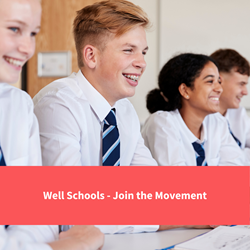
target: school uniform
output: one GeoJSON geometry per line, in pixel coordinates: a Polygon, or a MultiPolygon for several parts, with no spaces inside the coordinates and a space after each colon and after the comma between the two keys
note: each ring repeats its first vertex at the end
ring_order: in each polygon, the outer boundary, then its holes
{"type": "MultiPolygon", "coordinates": [[[[116,102],[112,108],[104,97],[90,84],[80,71],[66,78],[60,79],[48,85],[37,94],[34,98],[35,109],[34,110],[39,122],[43,164],[46,165],[63,165],[94,166],[103,165],[102,145],[103,139],[103,129],[106,118],[114,107],[120,142],[120,165],[124,166],[137,165],[157,165],[156,161],[152,158],[150,151],[146,147],[140,133],[140,125],[138,117],[132,105],[127,99],[123,99],[116,102]]],[[[126,232],[138,232],[137,226],[122,226],[126,232]]],[[[139,225],[140,231],[155,231],[160,227],[156,226],[145,226],[145,230],[139,225]]],[[[102,233],[109,233],[110,230],[108,225],[102,233]]]]}
{"type": "Polygon", "coordinates": [[[242,150],[245,157],[245,165],[250,165],[250,120],[249,116],[248,116],[245,108],[241,107],[237,109],[228,109],[226,113],[225,117],[227,120],[229,125],[230,131],[233,137],[239,146],[242,150]]]}
{"type": "Polygon", "coordinates": [[[201,165],[206,165],[210,166],[223,165],[227,166],[236,165],[243,165],[243,154],[233,138],[230,134],[226,120],[218,113],[206,116],[202,124],[201,134],[201,138],[199,139],[189,130],[182,118],[178,110],[169,112],[163,111],[159,111],[151,115],[147,120],[142,130],[142,135],[145,141],[145,145],[149,148],[154,158],[155,158],[159,165],[169,165],[173,166],[177,165],[182,166],[196,166],[198,155],[194,147],[195,144],[201,146],[204,150],[205,157],[201,165]]]}
{"type": "Polygon", "coordinates": [[[127,99],[123,99],[116,102],[114,107],[111,107],[104,97],[89,83],[80,71],[66,78],[60,79],[48,85],[37,94],[34,98],[34,102],[35,106],[34,111],[38,119],[40,131],[43,165],[70,165],[95,166],[102,165],[102,132],[105,118],[109,113],[115,107],[117,125],[121,142],[120,151],[120,165],[126,166],[133,165],[156,165],[155,161],[152,157],[149,151],[145,146],[140,133],[140,125],[138,117],[132,105],[127,99]]]}
{"type": "Polygon", "coordinates": [[[58,239],[58,226],[16,226],[18,227],[9,226],[7,230],[5,229],[3,225],[1,225],[0,228],[0,249],[3,250],[52,250],[52,248],[48,245],[44,243],[47,242],[53,241],[53,239],[58,239]],[[50,231],[50,239],[48,236],[47,239],[49,241],[45,241],[44,234],[42,233],[50,231]]]}
{"type": "Polygon", "coordinates": [[[36,118],[33,112],[33,103],[30,97],[27,93],[8,84],[4,83],[0,83],[0,133],[1,161],[4,161],[5,164],[0,165],[14,166],[18,166],[41,165],[41,154],[39,132],[38,123],[36,118]]]}

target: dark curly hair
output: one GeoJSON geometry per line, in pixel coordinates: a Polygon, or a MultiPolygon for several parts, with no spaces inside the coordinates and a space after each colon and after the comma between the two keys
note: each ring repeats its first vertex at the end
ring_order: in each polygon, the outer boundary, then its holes
{"type": "Polygon", "coordinates": [[[213,59],[205,55],[188,53],[184,53],[174,57],[167,62],[163,67],[160,72],[158,78],[158,84],[159,88],[154,89],[148,93],[147,98],[147,108],[151,114],[159,110],[167,111],[171,111],[182,108],[182,97],[178,89],[181,84],[185,83],[187,87],[193,88],[194,81],[200,74],[206,64],[211,61],[217,66],[217,65],[213,59]],[[166,98],[164,100],[163,94],[166,98]]]}
{"type": "Polygon", "coordinates": [[[247,75],[250,76],[250,66],[248,61],[236,51],[232,49],[219,49],[210,55],[210,57],[214,59],[217,62],[218,66],[220,72],[226,72],[228,73],[233,69],[237,70],[235,71],[243,75],[247,75]]]}

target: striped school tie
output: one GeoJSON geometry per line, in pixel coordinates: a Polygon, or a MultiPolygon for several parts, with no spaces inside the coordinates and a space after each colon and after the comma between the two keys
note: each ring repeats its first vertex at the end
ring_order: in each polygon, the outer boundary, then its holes
{"type": "Polygon", "coordinates": [[[230,128],[229,122],[228,121],[228,126],[230,133],[240,148],[241,148],[241,142],[235,137],[230,128]]]}
{"type": "Polygon", "coordinates": [[[6,165],[3,153],[1,146],[0,148],[0,166],[6,166],[6,165]]]}
{"type": "Polygon", "coordinates": [[[120,143],[119,132],[117,127],[115,109],[112,109],[109,113],[104,120],[103,133],[102,138],[103,146],[102,150],[103,152],[102,156],[103,154],[102,160],[103,166],[120,166],[120,143]]]}
{"type": "Polygon", "coordinates": [[[203,144],[200,144],[196,142],[193,142],[192,145],[195,151],[196,156],[196,160],[197,166],[207,166],[207,162],[205,160],[205,151],[203,147],[203,144]]]}

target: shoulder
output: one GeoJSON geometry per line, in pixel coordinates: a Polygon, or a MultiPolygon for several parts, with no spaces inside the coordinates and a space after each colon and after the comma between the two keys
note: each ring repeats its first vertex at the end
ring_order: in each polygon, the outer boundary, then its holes
{"type": "Polygon", "coordinates": [[[220,121],[225,120],[225,117],[223,116],[218,112],[216,113],[210,114],[205,117],[206,120],[216,121],[220,121]]]}
{"type": "Polygon", "coordinates": [[[232,109],[228,110],[227,116],[226,116],[229,122],[231,128],[239,137],[241,133],[245,134],[248,131],[250,131],[250,118],[247,113],[246,109],[243,107],[241,107],[237,109],[232,109]]]}
{"type": "Polygon", "coordinates": [[[221,128],[223,129],[228,128],[228,124],[227,119],[218,112],[217,113],[211,114],[206,116],[204,120],[204,123],[208,126],[206,127],[210,129],[208,130],[212,130],[221,128]]]}
{"type": "Polygon", "coordinates": [[[223,124],[226,120],[224,116],[223,116],[218,112],[216,113],[207,115],[204,120],[204,122],[211,122],[216,123],[223,122],[223,124]]]}
{"type": "Polygon", "coordinates": [[[14,109],[20,110],[22,107],[22,109],[25,107],[29,108],[33,108],[33,103],[31,98],[26,92],[15,87],[5,83],[1,83],[0,86],[0,105],[9,111],[9,109],[13,110],[14,109]]]}
{"type": "Polygon", "coordinates": [[[178,122],[178,118],[179,112],[177,111],[170,111],[172,112],[164,111],[157,111],[149,116],[144,125],[144,128],[147,129],[151,129],[152,127],[157,128],[164,128],[173,129],[175,126],[176,122],[178,122]]]}
{"type": "Polygon", "coordinates": [[[131,102],[128,99],[124,98],[126,99],[122,99],[116,102],[115,107],[117,111],[116,114],[116,116],[119,122],[121,122],[128,125],[125,126],[131,126],[129,127],[137,130],[140,131],[140,123],[139,118],[135,109],[131,102]]]}
{"type": "Polygon", "coordinates": [[[55,97],[59,98],[63,95],[63,98],[69,98],[73,99],[76,97],[80,97],[84,94],[83,93],[76,79],[76,74],[72,72],[71,76],[64,78],[56,80],[46,86],[41,90],[38,93],[33,99],[33,101],[35,105],[42,101],[44,98],[49,97],[55,97]]]}
{"type": "Polygon", "coordinates": [[[241,119],[245,117],[248,117],[246,110],[244,107],[240,107],[237,109],[229,109],[228,108],[226,117],[230,120],[241,119]]]}
{"type": "Polygon", "coordinates": [[[119,100],[118,100],[115,105],[118,110],[119,108],[120,112],[118,113],[121,113],[125,115],[136,115],[134,116],[138,117],[135,109],[131,102],[126,98],[123,99],[119,100]]]}

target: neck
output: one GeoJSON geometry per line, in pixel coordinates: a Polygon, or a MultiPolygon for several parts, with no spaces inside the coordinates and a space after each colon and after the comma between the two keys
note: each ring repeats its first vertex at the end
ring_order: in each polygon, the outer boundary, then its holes
{"type": "Polygon", "coordinates": [[[179,111],[182,117],[182,118],[189,129],[199,140],[201,136],[201,133],[202,123],[206,115],[197,113],[197,110],[195,110],[195,111],[189,108],[182,107],[179,111]]]}
{"type": "Polygon", "coordinates": [[[225,116],[227,111],[227,108],[222,105],[224,104],[220,104],[220,111],[218,111],[222,114],[221,115],[225,116]]]}
{"type": "Polygon", "coordinates": [[[90,71],[83,67],[82,66],[81,71],[82,73],[89,83],[103,96],[110,105],[112,108],[116,102],[117,101],[111,100],[108,97],[105,87],[98,83],[102,82],[97,79],[96,78],[94,72],[90,72],[90,71]]]}

